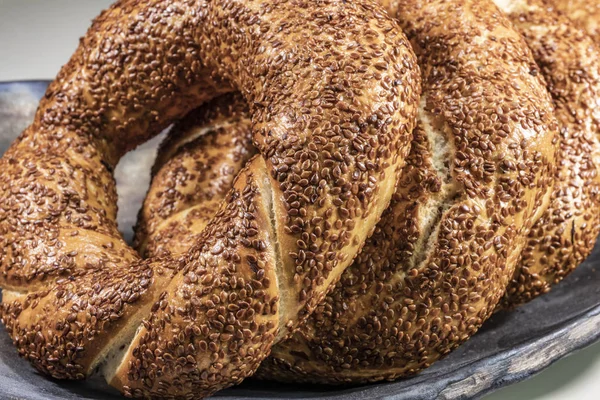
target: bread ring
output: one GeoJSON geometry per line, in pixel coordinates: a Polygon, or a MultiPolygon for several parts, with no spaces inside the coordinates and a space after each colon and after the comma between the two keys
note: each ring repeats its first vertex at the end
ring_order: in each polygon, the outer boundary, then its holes
{"type": "Polygon", "coordinates": [[[81,379],[102,363],[109,383],[130,396],[152,398],[198,398],[239,382],[254,372],[273,344],[280,340],[314,309],[353,258],[389,203],[408,149],[418,103],[420,77],[413,52],[397,23],[369,1],[223,1],[121,0],[96,19],[74,55],[47,90],[32,125],[13,143],[0,162],[0,284],[5,290],[1,317],[20,354],[43,372],[56,378],[81,379]],[[239,175],[215,217],[190,251],[179,257],[142,260],[123,240],[116,229],[116,192],[111,172],[119,157],[204,102],[237,89],[252,107],[253,141],[261,155],[252,159],[239,175]],[[291,257],[308,248],[313,257],[291,257]]]}
{"type": "Polygon", "coordinates": [[[557,171],[556,182],[551,205],[533,228],[514,277],[509,285],[502,306],[514,307],[550,290],[551,285],[561,280],[583,261],[591,253],[600,229],[600,131],[600,49],[589,36],[583,32],[564,15],[550,9],[544,0],[496,0],[497,4],[509,17],[532,51],[554,101],[555,113],[561,128],[560,163],[557,171]]]}
{"type": "MultiPolygon", "coordinates": [[[[555,180],[556,169],[557,127],[550,98],[527,46],[508,21],[490,1],[422,1],[410,0],[387,5],[404,25],[419,56],[423,74],[424,92],[411,152],[392,203],[352,266],[343,273],[340,281],[299,332],[290,339],[275,346],[257,374],[262,378],[325,383],[360,382],[394,378],[416,372],[449,352],[470,336],[493,311],[511,278],[531,226],[547,209],[555,180]]],[[[176,182],[187,172],[174,170],[189,154],[182,150],[155,176],[144,207],[142,225],[157,226],[156,203],[167,181],[176,182]]],[[[177,237],[193,237],[194,232],[174,214],[166,220],[187,232],[177,237]]],[[[237,118],[236,131],[250,123],[237,118]]],[[[177,196],[179,205],[185,209],[185,196],[177,196]]],[[[167,228],[150,234],[169,236],[167,228]]],[[[199,210],[199,205],[189,204],[190,209],[199,210]]]]}

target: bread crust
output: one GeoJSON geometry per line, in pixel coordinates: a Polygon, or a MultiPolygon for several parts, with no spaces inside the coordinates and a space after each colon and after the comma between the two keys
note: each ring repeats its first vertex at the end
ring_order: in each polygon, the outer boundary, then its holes
{"type": "MultiPolygon", "coordinates": [[[[308,320],[291,338],[275,346],[255,376],[283,381],[319,383],[353,383],[391,379],[415,373],[454,349],[476,331],[495,309],[513,275],[531,228],[549,206],[560,163],[558,127],[551,99],[529,49],[508,20],[490,1],[403,1],[387,3],[388,10],[400,20],[417,52],[423,75],[424,91],[410,154],[390,206],[352,265],[343,273],[341,279],[308,320]]],[[[155,180],[145,204],[150,204],[165,183],[155,180]]],[[[235,130],[251,123],[247,120],[237,123],[235,130]]]]}
{"type": "Polygon", "coordinates": [[[192,247],[233,185],[233,181],[251,157],[258,153],[252,142],[252,127],[249,110],[244,100],[238,92],[221,96],[191,113],[172,127],[166,139],[159,147],[153,170],[152,182],[139,215],[134,246],[143,257],[149,258],[167,254],[182,254],[192,247]]]}
{"type": "Polygon", "coordinates": [[[429,159],[431,173],[438,185],[429,185],[418,176],[401,183],[390,208],[375,233],[366,243],[355,264],[345,271],[339,283],[296,335],[274,348],[257,373],[257,377],[278,380],[328,383],[371,382],[414,374],[450,352],[474,334],[495,309],[513,273],[531,227],[548,206],[556,165],[557,124],[552,112],[552,103],[541,78],[534,73],[537,69],[530,51],[506,18],[490,1],[397,1],[387,6],[390,14],[398,18],[413,45],[422,70],[423,94],[417,128],[418,159],[429,159]],[[397,231],[385,221],[405,221],[397,231]],[[392,242],[387,254],[382,254],[381,243],[392,242]]]}
{"type": "Polygon", "coordinates": [[[548,5],[554,6],[559,11],[565,14],[575,23],[578,28],[583,29],[594,39],[596,43],[600,43],[600,3],[594,0],[548,0],[548,5]]]}
{"type": "Polygon", "coordinates": [[[110,383],[128,396],[150,398],[199,398],[236,383],[253,373],[274,343],[296,327],[315,307],[353,258],[389,203],[408,150],[420,92],[420,77],[414,54],[397,23],[370,1],[339,2],[326,0],[228,1],[120,0],[96,19],[73,56],[46,91],[33,123],[12,145],[0,161],[0,286],[14,292],[2,306],[2,319],[20,354],[43,372],[56,378],[81,379],[108,360],[105,372],[110,383]],[[251,106],[253,141],[260,154],[246,164],[208,226],[188,252],[177,257],[154,257],[144,261],[122,240],[116,225],[116,193],[112,171],[121,156],[206,101],[237,90],[251,106]],[[313,258],[301,260],[292,256],[305,248],[315,249],[313,258]]]}
{"type": "Polygon", "coordinates": [[[589,256],[595,244],[600,228],[600,119],[600,49],[594,41],[564,14],[551,9],[545,0],[497,0],[497,4],[507,15],[524,38],[532,52],[553,99],[554,111],[560,126],[560,162],[557,169],[556,184],[550,206],[543,216],[537,221],[529,235],[528,242],[501,305],[505,308],[512,308],[547,292],[589,256]]]}

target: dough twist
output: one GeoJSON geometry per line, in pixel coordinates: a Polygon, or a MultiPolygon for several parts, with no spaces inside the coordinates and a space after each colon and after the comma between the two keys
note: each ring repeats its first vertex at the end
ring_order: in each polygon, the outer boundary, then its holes
{"type": "MultiPolygon", "coordinates": [[[[509,20],[489,1],[407,1],[383,2],[406,30],[418,55],[423,75],[424,91],[410,154],[391,204],[354,263],[343,274],[334,289],[294,336],[276,346],[257,374],[260,378],[327,383],[361,382],[395,378],[417,372],[449,352],[477,331],[499,304],[513,305],[535,296],[575,267],[590,251],[598,229],[597,123],[591,102],[597,99],[593,81],[568,79],[559,88],[558,81],[566,69],[577,63],[590,72],[594,62],[590,59],[545,65],[539,45],[526,36],[528,25],[519,26],[527,39],[522,39],[509,20]],[[565,248],[556,255],[543,239],[551,233],[565,248]],[[580,109],[585,123],[578,125],[568,110],[580,109]],[[561,220],[574,227],[575,234],[560,228],[561,220]],[[503,301],[507,285],[510,292],[503,301]]],[[[213,106],[217,116],[202,108],[174,131],[177,138],[195,135],[200,127],[218,127],[204,137],[182,146],[172,138],[162,150],[174,156],[157,171],[141,215],[139,233],[149,255],[186,250],[206,222],[202,221],[205,193],[212,193],[202,182],[221,175],[222,163],[208,161],[209,142],[223,142],[250,130],[251,122],[237,99],[222,99],[236,109],[226,110],[220,105],[213,106]],[[159,215],[168,203],[173,211],[159,215]],[[233,121],[225,128],[222,121],[233,121]]],[[[555,30],[547,29],[548,39],[569,46],[562,24],[555,30]]],[[[221,159],[238,152],[224,147],[220,151],[221,159]]],[[[542,13],[545,27],[553,19],[542,13]]],[[[230,161],[225,169],[237,167],[230,161]]]]}
{"type": "Polygon", "coordinates": [[[239,382],[253,373],[274,346],[312,312],[354,257],[388,205],[408,150],[420,92],[420,78],[414,55],[398,24],[371,1],[291,0],[287,1],[121,0],[98,16],[77,50],[48,89],[31,124],[0,160],[0,285],[3,289],[2,319],[19,352],[39,370],[55,378],[82,379],[101,364],[109,382],[129,396],[151,398],[197,398],[239,382]],[[183,255],[142,260],[124,241],[116,228],[116,192],[112,171],[121,156],[197,107],[220,94],[241,91],[253,119],[252,138],[259,154],[245,165],[197,241],[183,255]]]}

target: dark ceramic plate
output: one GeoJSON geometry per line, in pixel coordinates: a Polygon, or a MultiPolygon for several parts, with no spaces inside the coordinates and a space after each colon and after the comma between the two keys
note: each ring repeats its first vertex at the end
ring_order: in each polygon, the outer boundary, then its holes
{"type": "MultiPolygon", "coordinates": [[[[451,355],[415,377],[390,383],[382,383],[356,387],[295,386],[247,380],[243,385],[222,392],[215,396],[225,399],[409,399],[459,399],[476,398],[501,387],[527,378],[568,354],[600,339],[600,276],[595,267],[600,259],[599,245],[591,258],[549,294],[537,299],[514,312],[497,314],[471,339],[451,355]]],[[[121,399],[120,395],[109,388],[99,378],[85,383],[60,382],[47,379],[37,373],[23,360],[19,359],[7,334],[0,329],[0,398],[36,400],[75,399],[121,399]]],[[[154,157],[158,137],[125,157],[116,172],[120,198],[119,224],[125,237],[131,240],[132,226],[149,181],[149,170],[154,157]]],[[[0,153],[4,152],[11,142],[32,120],[39,99],[43,94],[48,82],[0,83],[0,153]]]]}

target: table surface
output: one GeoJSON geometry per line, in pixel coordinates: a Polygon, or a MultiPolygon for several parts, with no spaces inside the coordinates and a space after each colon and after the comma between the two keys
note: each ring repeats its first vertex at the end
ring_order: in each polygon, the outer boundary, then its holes
{"type": "MultiPolygon", "coordinates": [[[[0,0],[0,81],[43,79],[53,79],[61,65],[67,61],[77,45],[79,37],[84,34],[92,19],[112,2],[111,0],[0,0]]],[[[558,362],[530,379],[500,390],[485,397],[485,400],[560,400],[571,398],[582,400],[598,399],[600,395],[600,342],[558,362]]]]}

